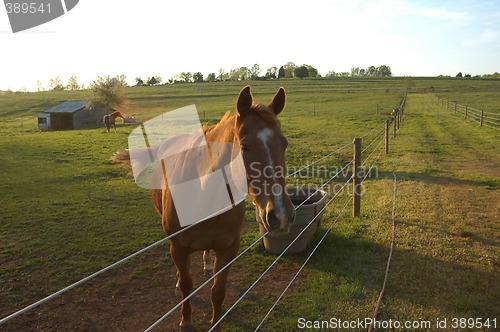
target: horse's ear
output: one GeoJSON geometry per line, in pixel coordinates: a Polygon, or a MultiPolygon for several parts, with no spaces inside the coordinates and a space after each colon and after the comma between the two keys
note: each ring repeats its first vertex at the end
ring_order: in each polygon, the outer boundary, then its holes
{"type": "Polygon", "coordinates": [[[273,109],[274,112],[277,116],[284,109],[286,96],[285,95],[285,91],[283,87],[280,87],[280,88],[276,94],[273,98],[273,99],[268,106],[273,109]]]}
{"type": "Polygon", "coordinates": [[[237,110],[240,116],[247,114],[250,110],[253,103],[253,98],[250,90],[250,86],[246,86],[240,91],[237,102],[237,110]]]}

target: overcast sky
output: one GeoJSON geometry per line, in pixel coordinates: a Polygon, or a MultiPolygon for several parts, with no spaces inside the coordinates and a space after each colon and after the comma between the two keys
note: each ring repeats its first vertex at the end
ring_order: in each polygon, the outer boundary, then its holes
{"type": "Polygon", "coordinates": [[[358,67],[389,65],[395,76],[420,76],[455,75],[459,72],[473,75],[500,72],[500,1],[447,1],[392,0],[300,1],[262,0],[242,1],[149,0],[135,1],[111,0],[80,0],[77,6],[62,17],[26,31],[12,34],[5,8],[0,8],[0,89],[18,90],[23,86],[33,91],[38,79],[47,87],[50,79],[59,76],[64,85],[70,75],[75,75],[80,83],[87,84],[98,76],[125,74],[131,84],[136,76],[144,78],[159,75],[165,80],[184,71],[201,72],[205,75],[219,70],[259,64],[263,75],[270,66],[280,66],[290,61],[298,65],[308,64],[318,69],[323,76],[329,71],[342,72],[358,67]]]}

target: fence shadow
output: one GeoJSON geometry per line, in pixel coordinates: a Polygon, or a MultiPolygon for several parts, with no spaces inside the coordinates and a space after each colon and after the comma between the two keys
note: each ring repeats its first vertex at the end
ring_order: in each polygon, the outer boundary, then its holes
{"type": "MultiPolygon", "coordinates": [[[[464,185],[480,187],[493,190],[500,189],[500,179],[478,180],[462,179],[446,175],[445,175],[440,171],[437,170],[433,171],[419,173],[417,172],[396,172],[396,174],[398,181],[415,181],[432,184],[449,185],[464,185]]],[[[384,172],[380,171],[378,178],[383,179],[393,179],[393,172],[384,172]]]]}
{"type": "MultiPolygon", "coordinates": [[[[426,308],[432,308],[434,312],[442,312],[467,317],[497,317],[500,312],[497,305],[499,290],[496,273],[480,268],[473,268],[459,261],[449,261],[410,249],[398,248],[397,239],[391,267],[384,302],[409,302],[414,305],[426,308]],[[456,298],[464,299],[458,302],[456,298]]],[[[388,244],[381,244],[373,241],[355,237],[351,238],[336,234],[335,227],[318,249],[322,252],[314,256],[308,264],[309,268],[321,271],[338,279],[353,280],[369,290],[380,291],[382,284],[389,248],[388,244]]],[[[397,221],[396,240],[399,227],[410,229],[414,224],[402,221],[397,221]]],[[[298,263],[302,262],[308,253],[290,258],[298,263]]],[[[444,235],[440,229],[428,229],[437,236],[444,235]]],[[[382,310],[381,314],[389,319],[392,313],[382,310]]],[[[312,245],[314,247],[317,242],[314,238],[312,245]]],[[[498,259],[491,264],[498,265],[498,259]]],[[[332,292],[336,289],[332,286],[332,292]]],[[[373,303],[377,302],[375,297],[373,303]]]]}

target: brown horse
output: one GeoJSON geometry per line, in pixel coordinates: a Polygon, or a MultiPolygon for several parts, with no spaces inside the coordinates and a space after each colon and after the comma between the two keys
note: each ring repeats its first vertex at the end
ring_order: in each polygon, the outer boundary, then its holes
{"type": "MultiPolygon", "coordinates": [[[[271,233],[287,233],[295,217],[294,207],[286,193],[284,175],[287,140],[282,134],[277,116],[285,107],[285,91],[281,87],[269,104],[254,103],[249,85],[241,90],[237,100],[237,114],[232,115],[228,112],[218,124],[204,133],[209,149],[218,142],[228,142],[240,146],[247,177],[248,191],[257,208],[267,230],[271,233]]],[[[206,251],[211,250],[215,251],[214,272],[217,273],[237,255],[240,244],[240,232],[245,213],[245,204],[244,200],[225,212],[202,222],[171,238],[170,252],[177,269],[178,285],[184,298],[190,294],[193,286],[190,270],[190,253],[197,251],[206,251]]],[[[161,217],[164,232],[169,236],[181,229],[179,218],[174,205],[171,191],[165,182],[165,189],[152,189],[151,194],[154,205],[161,217]]],[[[211,292],[211,298],[213,310],[211,323],[215,324],[221,317],[226,284],[228,277],[229,267],[215,277],[211,292]]],[[[191,316],[191,307],[188,299],[181,307],[182,316],[180,327],[182,331],[191,331],[193,327],[191,316]]],[[[161,167],[157,167],[154,176],[162,176],[161,167]]],[[[212,153],[213,164],[218,164],[217,155],[212,153]]],[[[187,160],[179,161],[179,165],[185,165],[187,160]]],[[[161,153],[158,157],[158,162],[163,162],[161,153]]]]}
{"type": "Polygon", "coordinates": [[[114,110],[112,111],[115,111],[110,114],[105,115],[103,118],[103,122],[107,129],[108,134],[109,133],[112,125],[116,133],[116,129],[115,120],[117,117],[124,119],[123,115],[118,111],[114,110]]]}

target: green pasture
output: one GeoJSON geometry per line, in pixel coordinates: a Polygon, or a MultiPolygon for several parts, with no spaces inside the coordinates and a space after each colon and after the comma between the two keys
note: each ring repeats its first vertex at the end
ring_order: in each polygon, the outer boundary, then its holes
{"type": "MultiPolygon", "coordinates": [[[[428,320],[435,323],[437,319],[468,318],[500,319],[497,271],[499,267],[500,130],[479,127],[438,107],[425,92],[433,92],[437,95],[487,112],[500,112],[500,80],[419,78],[339,79],[332,80],[315,79],[254,82],[226,82],[126,88],[129,103],[123,113],[144,121],[178,107],[195,104],[203,124],[214,125],[228,110],[234,111],[238,91],[250,83],[255,100],[268,102],[281,85],[287,91],[287,105],[281,116],[282,130],[289,140],[287,165],[301,167],[365,135],[364,146],[376,138],[393,108],[397,107],[406,91],[410,91],[403,121],[396,137],[391,137],[389,156],[382,153],[376,165],[377,174],[365,182],[361,218],[351,218],[349,205],[297,280],[264,324],[261,331],[298,330],[297,319],[328,320],[333,317],[348,321],[371,317],[382,283],[389,249],[393,200],[393,172],[398,179],[396,245],[385,296],[378,319],[388,320],[428,320]]],[[[119,125],[117,133],[106,133],[103,128],[84,130],[43,132],[37,129],[36,113],[67,100],[85,100],[86,90],[0,95],[0,190],[2,212],[0,216],[0,319],[162,238],[160,219],[153,208],[147,191],[136,186],[127,169],[110,160],[115,152],[127,148],[127,137],[135,126],[119,125]]],[[[227,331],[247,331],[255,328],[349,198],[347,193],[334,201],[325,214],[321,228],[307,253],[288,256],[276,265],[236,308],[223,323],[227,331]]],[[[238,298],[274,259],[259,244],[233,266],[230,299],[238,298]]],[[[38,329],[39,324],[50,330],[63,318],[57,306],[33,310],[41,313],[17,318],[6,326],[10,329],[38,329]]],[[[75,330],[93,329],[93,321],[85,310],[85,291],[74,289],[78,320],[75,330]]],[[[348,147],[318,164],[327,167],[340,167],[352,158],[352,146],[348,147]]],[[[116,318],[96,330],[128,330],[127,324],[119,324],[129,316],[111,304],[102,311],[117,310],[116,318]]],[[[150,277],[145,260],[139,258],[127,263],[125,270],[134,278],[150,277]]],[[[242,250],[259,237],[256,223],[247,222],[242,238],[242,250]]],[[[198,330],[208,329],[208,308],[195,308],[193,316],[198,330]]],[[[139,317],[138,327],[145,328],[170,308],[157,308],[159,315],[139,317]]],[[[155,265],[164,269],[174,269],[166,253],[155,265]]],[[[252,207],[248,203],[247,220],[255,219],[252,207]]],[[[173,289],[176,280],[168,280],[164,286],[173,289]]],[[[326,178],[301,179],[320,183],[326,178]]],[[[118,289],[120,281],[106,281],[118,289]]],[[[371,165],[378,153],[378,149],[367,163],[371,165]]],[[[366,152],[365,156],[375,148],[375,143],[366,152]]],[[[225,308],[233,304],[228,299],[225,308]]]]}

